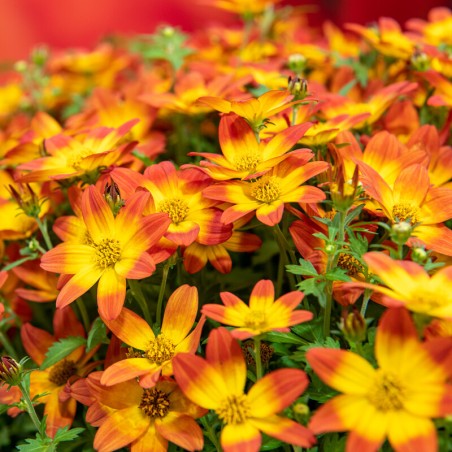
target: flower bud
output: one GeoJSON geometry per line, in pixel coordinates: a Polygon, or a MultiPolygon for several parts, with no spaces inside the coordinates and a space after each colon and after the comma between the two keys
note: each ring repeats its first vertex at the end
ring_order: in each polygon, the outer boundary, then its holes
{"type": "Polygon", "coordinates": [[[34,218],[38,218],[41,208],[40,202],[38,197],[29,184],[17,184],[18,191],[14,186],[10,185],[8,187],[11,195],[17,203],[21,210],[28,216],[34,218]]]}
{"type": "Polygon", "coordinates": [[[346,316],[342,318],[339,327],[347,341],[351,343],[361,342],[365,340],[366,336],[367,328],[366,322],[358,310],[355,307],[352,312],[348,313],[346,316]]]}
{"type": "Polygon", "coordinates": [[[307,96],[308,92],[308,88],[307,81],[297,76],[293,77],[289,75],[288,84],[288,91],[294,96],[294,100],[301,100],[305,98],[307,96]]]}
{"type": "Polygon", "coordinates": [[[104,192],[104,196],[115,217],[119,212],[119,211],[124,204],[124,202],[121,198],[120,191],[118,186],[112,179],[110,184],[106,184],[104,192]]]}
{"type": "Polygon", "coordinates": [[[20,382],[22,377],[21,372],[22,369],[20,364],[18,363],[12,358],[8,356],[2,356],[0,359],[0,382],[4,382],[10,386],[18,386],[20,382]]]}
{"type": "Polygon", "coordinates": [[[307,60],[305,56],[301,55],[303,54],[291,54],[289,57],[288,65],[290,70],[291,70],[296,74],[301,74],[304,70],[306,67],[307,60]]]}
{"type": "Polygon", "coordinates": [[[415,262],[421,265],[425,263],[428,257],[428,252],[422,247],[413,247],[411,251],[411,259],[415,262]]]}
{"type": "Polygon", "coordinates": [[[399,245],[404,245],[408,240],[411,236],[413,229],[411,223],[404,221],[392,224],[390,236],[393,242],[399,245]]]}

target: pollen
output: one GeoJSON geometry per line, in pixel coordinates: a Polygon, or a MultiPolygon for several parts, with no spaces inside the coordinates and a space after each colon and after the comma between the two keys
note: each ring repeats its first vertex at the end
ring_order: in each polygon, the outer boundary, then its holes
{"type": "Polygon", "coordinates": [[[171,340],[167,338],[162,334],[161,334],[151,341],[147,349],[144,354],[147,359],[153,363],[160,365],[167,361],[171,360],[174,355],[175,350],[175,346],[171,340]]]}
{"type": "Polygon", "coordinates": [[[161,418],[165,417],[168,412],[170,408],[170,401],[168,396],[165,392],[155,388],[150,389],[145,389],[139,406],[143,411],[146,415],[152,418],[161,418]]]}
{"type": "Polygon", "coordinates": [[[368,395],[368,400],[380,411],[384,412],[401,410],[404,406],[403,402],[406,394],[406,389],[400,380],[398,376],[390,372],[380,370],[377,371],[377,375],[374,384],[374,386],[368,395]]]}
{"type": "Polygon", "coordinates": [[[266,327],[266,323],[267,325],[265,312],[256,310],[251,310],[251,312],[245,317],[245,321],[244,322],[246,327],[247,327],[254,330],[260,330],[266,327]]]}
{"type": "Polygon", "coordinates": [[[121,249],[119,241],[114,239],[104,239],[97,243],[93,243],[92,246],[96,249],[95,259],[98,266],[104,269],[109,267],[113,265],[120,260],[121,256],[121,249]]]}
{"type": "Polygon", "coordinates": [[[68,379],[72,376],[76,374],[77,369],[74,361],[65,359],[56,364],[50,371],[49,380],[56,385],[59,386],[65,385],[68,379]]]}
{"type": "Polygon", "coordinates": [[[234,160],[235,168],[239,171],[247,171],[254,172],[261,161],[261,156],[256,153],[249,153],[240,156],[234,160]]]}
{"type": "Polygon", "coordinates": [[[265,176],[260,179],[252,184],[251,191],[251,196],[257,200],[269,204],[278,199],[281,194],[281,190],[279,182],[275,176],[271,176],[267,177],[265,176]]]}
{"type": "Polygon", "coordinates": [[[348,254],[344,253],[340,253],[338,259],[337,266],[347,271],[348,276],[356,276],[364,271],[364,267],[356,258],[348,254]]]}
{"type": "Polygon", "coordinates": [[[226,424],[231,424],[236,425],[245,422],[248,417],[250,413],[250,407],[249,403],[245,394],[238,395],[230,395],[225,399],[221,403],[218,409],[215,410],[219,418],[226,424]]]}
{"type": "Polygon", "coordinates": [[[178,198],[168,199],[163,201],[159,204],[158,209],[160,212],[167,213],[173,223],[178,224],[183,221],[184,221],[187,216],[189,212],[189,207],[186,201],[178,198]]]}
{"type": "Polygon", "coordinates": [[[394,205],[392,211],[392,217],[398,222],[407,222],[413,225],[419,222],[418,213],[418,208],[409,203],[400,203],[394,205]]]}

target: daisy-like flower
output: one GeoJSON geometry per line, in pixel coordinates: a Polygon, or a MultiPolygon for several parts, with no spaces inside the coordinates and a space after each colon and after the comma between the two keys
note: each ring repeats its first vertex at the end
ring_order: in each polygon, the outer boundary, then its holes
{"type": "Polygon", "coordinates": [[[174,292],[169,299],[165,311],[160,334],[156,336],[147,322],[132,311],[124,307],[116,320],[106,321],[107,326],[118,338],[131,347],[128,359],[119,361],[107,368],[102,377],[101,383],[109,386],[135,378],[140,376],[140,384],[144,387],[150,387],[154,386],[160,375],[169,376],[173,374],[172,361],[178,353],[194,353],[198,347],[201,333],[204,322],[204,317],[200,320],[194,330],[189,334],[195,320],[198,310],[198,292],[196,288],[184,284],[174,292]]]}
{"type": "Polygon", "coordinates": [[[312,124],[308,122],[292,127],[287,127],[268,141],[258,141],[249,124],[242,118],[233,114],[221,117],[219,128],[219,140],[223,155],[193,152],[188,154],[202,157],[208,160],[200,163],[203,170],[211,177],[216,180],[245,179],[251,179],[263,174],[291,155],[288,151],[299,141],[312,124]]]}
{"type": "Polygon", "coordinates": [[[205,197],[234,204],[225,210],[221,220],[228,224],[244,216],[250,212],[256,211],[256,218],[266,225],[273,226],[281,221],[284,210],[284,204],[294,202],[315,203],[325,199],[325,195],[319,188],[311,186],[301,186],[302,183],[327,169],[329,163],[323,162],[308,162],[313,156],[312,152],[306,149],[298,151],[296,155],[290,156],[267,173],[255,181],[238,181],[222,182],[206,188],[203,192],[205,197]]]}
{"type": "Polygon", "coordinates": [[[56,301],[58,308],[66,306],[82,295],[99,280],[97,295],[99,312],[103,319],[110,320],[118,316],[124,303],[126,288],[126,279],[140,279],[150,276],[155,268],[154,261],[146,251],[159,240],[167,229],[170,221],[166,214],[155,214],[143,217],[142,213],[150,195],[144,192],[139,192],[129,199],[126,205],[115,218],[106,200],[94,186],[89,186],[82,195],[81,212],[87,232],[84,243],[64,242],[42,256],[41,267],[48,271],[68,275],[73,275],[61,290],[56,301]]]}
{"type": "Polygon", "coordinates": [[[219,328],[212,331],[209,335],[206,352],[206,359],[190,354],[181,354],[174,358],[173,362],[175,377],[185,395],[196,404],[204,408],[214,410],[224,425],[221,435],[221,446],[225,452],[259,451],[261,443],[261,431],[284,442],[303,447],[311,447],[315,442],[315,438],[307,428],[277,414],[294,402],[308,385],[308,379],[303,371],[296,369],[280,369],[268,374],[253,385],[246,395],[244,391],[247,378],[247,371],[244,357],[239,344],[225,328],[219,328]]]}
{"type": "Polygon", "coordinates": [[[94,402],[88,409],[87,418],[96,418],[95,425],[100,425],[94,440],[94,448],[100,452],[110,452],[121,448],[130,445],[131,451],[139,451],[166,452],[169,441],[188,451],[203,450],[203,435],[201,429],[194,419],[200,417],[205,414],[205,410],[197,406],[185,397],[175,381],[168,379],[160,379],[153,388],[147,389],[142,388],[135,379],[109,387],[100,384],[102,372],[96,372],[89,375],[86,381],[94,402]]]}
{"type": "Polygon", "coordinates": [[[376,452],[387,437],[395,451],[412,451],[433,452],[438,450],[436,429],[431,419],[452,414],[452,387],[446,383],[450,375],[450,358],[447,358],[451,347],[450,341],[430,341],[424,344],[418,340],[415,326],[406,310],[394,308],[387,311],[383,314],[377,331],[375,351],[379,368],[375,369],[363,357],[351,352],[337,349],[315,348],[308,350],[306,356],[309,363],[318,376],[327,384],[343,394],[335,397],[322,406],[312,417],[309,427],[317,434],[334,431],[349,431],[346,448],[347,452],[357,451],[368,452],[376,452]]]}
{"type": "Polygon", "coordinates": [[[349,283],[355,286],[370,288],[383,295],[378,301],[387,306],[405,306],[408,310],[444,319],[452,318],[452,294],[449,288],[452,286],[452,266],[441,267],[434,275],[430,276],[421,265],[410,261],[394,260],[385,254],[377,251],[364,254],[363,258],[369,268],[369,272],[379,277],[386,286],[366,283],[349,283]]]}
{"type": "MultiPolygon", "coordinates": [[[[370,166],[363,162],[358,162],[361,173],[361,180],[366,191],[379,205],[388,219],[393,223],[399,223],[404,222],[410,224],[413,229],[412,236],[421,241],[430,249],[448,255],[452,255],[452,231],[441,223],[452,218],[452,190],[441,187],[431,187],[428,171],[423,165],[415,164],[401,170],[395,180],[393,188],[370,166]]],[[[408,241],[409,245],[413,238],[408,241]]]]}
{"type": "Polygon", "coordinates": [[[302,292],[296,291],[290,292],[275,300],[274,286],[271,280],[261,280],[254,287],[250,297],[249,306],[231,292],[221,292],[220,296],[225,306],[213,304],[207,304],[203,306],[202,311],[206,316],[224,324],[236,327],[230,333],[236,338],[242,340],[271,331],[288,332],[289,327],[312,319],[313,315],[310,311],[294,310],[301,302],[304,296],[302,292]]]}
{"type": "MultiPolygon", "coordinates": [[[[45,404],[44,413],[46,420],[46,431],[49,436],[53,437],[59,428],[71,425],[76,413],[76,400],[71,398],[67,399],[63,397],[65,386],[68,381],[73,381],[88,374],[98,363],[89,363],[90,358],[96,353],[97,347],[87,353],[82,345],[63,359],[44,370],[35,370],[30,373],[30,394],[32,398],[40,394],[45,394],[37,400],[45,404]]],[[[71,307],[56,311],[53,320],[54,336],[44,330],[35,327],[28,323],[24,324],[21,330],[21,339],[27,353],[39,366],[43,363],[47,352],[50,346],[59,339],[70,336],[86,336],[83,326],[78,320],[71,307]]]]}

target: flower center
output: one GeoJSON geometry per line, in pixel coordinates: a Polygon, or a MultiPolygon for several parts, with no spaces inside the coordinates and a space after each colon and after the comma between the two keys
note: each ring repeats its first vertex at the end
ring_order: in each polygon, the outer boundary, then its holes
{"type": "Polygon", "coordinates": [[[348,276],[355,276],[364,271],[362,264],[354,257],[348,254],[344,253],[340,253],[338,259],[337,266],[347,271],[348,276]]]}
{"type": "Polygon", "coordinates": [[[219,418],[223,420],[224,423],[229,424],[240,424],[244,422],[249,415],[250,410],[250,406],[248,402],[245,393],[240,395],[230,395],[224,400],[222,402],[216,412],[219,418]]]}
{"type": "Polygon", "coordinates": [[[386,412],[393,410],[401,410],[403,407],[403,399],[404,401],[406,391],[398,376],[392,373],[379,370],[374,383],[375,385],[368,395],[368,400],[380,411],[386,412]]]}
{"type": "Polygon", "coordinates": [[[257,166],[261,161],[261,160],[260,156],[256,153],[250,153],[239,156],[234,162],[236,169],[240,171],[255,171],[257,166]]]}
{"type": "Polygon", "coordinates": [[[153,363],[160,365],[165,362],[171,360],[174,355],[175,350],[175,346],[171,340],[167,338],[162,334],[161,334],[149,343],[148,349],[145,351],[144,355],[147,359],[153,363]]]}
{"type": "Polygon", "coordinates": [[[170,406],[170,402],[168,396],[165,392],[155,388],[149,389],[144,389],[142,398],[139,406],[147,416],[153,418],[157,417],[161,418],[165,417],[169,410],[170,406]]]}
{"type": "Polygon", "coordinates": [[[268,204],[278,199],[281,193],[280,185],[277,180],[276,176],[271,176],[267,177],[263,176],[259,181],[253,183],[251,189],[251,196],[256,199],[260,201],[268,204]]]}
{"type": "Polygon", "coordinates": [[[113,265],[120,260],[121,256],[121,249],[120,244],[118,240],[110,239],[104,239],[99,243],[92,243],[91,247],[92,246],[95,248],[96,252],[95,260],[99,267],[104,268],[104,269],[113,265]]]}
{"type": "Polygon", "coordinates": [[[392,215],[394,219],[398,222],[407,222],[412,225],[419,222],[418,215],[418,208],[409,203],[400,203],[394,205],[392,211],[392,215]]]}
{"type": "Polygon", "coordinates": [[[49,379],[51,382],[58,386],[64,385],[70,377],[76,374],[77,369],[74,361],[65,359],[55,364],[55,365],[50,372],[49,379]]]}
{"type": "Polygon", "coordinates": [[[186,201],[178,198],[170,199],[160,202],[158,209],[160,211],[168,214],[173,223],[178,224],[183,221],[184,221],[187,216],[189,212],[189,208],[186,201]]]}
{"type": "Polygon", "coordinates": [[[255,311],[252,310],[245,318],[245,323],[246,327],[256,330],[259,330],[265,328],[266,324],[266,316],[264,312],[255,310],[255,311]]]}

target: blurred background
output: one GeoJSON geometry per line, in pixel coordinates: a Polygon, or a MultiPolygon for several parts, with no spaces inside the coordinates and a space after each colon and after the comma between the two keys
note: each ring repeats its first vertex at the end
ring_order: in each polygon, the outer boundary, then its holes
{"type": "MultiPolygon", "coordinates": [[[[213,22],[231,24],[237,19],[233,15],[207,5],[209,0],[162,0],[0,0],[0,61],[12,61],[26,57],[35,45],[45,43],[56,49],[71,47],[91,47],[103,36],[113,33],[129,34],[134,33],[152,33],[158,24],[165,23],[180,27],[185,31],[190,31],[213,22]]],[[[346,22],[366,24],[382,16],[391,16],[402,24],[412,17],[426,18],[428,10],[436,6],[451,6],[452,0],[306,0],[285,0],[284,3],[302,7],[310,4],[309,23],[313,26],[321,24],[326,18],[340,25],[346,22]]]]}

